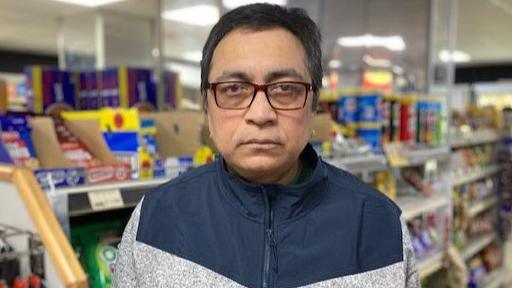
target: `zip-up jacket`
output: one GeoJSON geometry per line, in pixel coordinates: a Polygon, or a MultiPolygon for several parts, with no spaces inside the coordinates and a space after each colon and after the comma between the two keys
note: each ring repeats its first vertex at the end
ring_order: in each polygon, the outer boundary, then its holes
{"type": "Polygon", "coordinates": [[[113,287],[317,287],[420,287],[409,236],[399,208],[384,195],[350,174],[321,160],[308,144],[300,157],[315,169],[310,179],[299,185],[253,184],[227,171],[222,158],[186,173],[147,193],[134,211],[123,235],[113,277],[113,287]]]}

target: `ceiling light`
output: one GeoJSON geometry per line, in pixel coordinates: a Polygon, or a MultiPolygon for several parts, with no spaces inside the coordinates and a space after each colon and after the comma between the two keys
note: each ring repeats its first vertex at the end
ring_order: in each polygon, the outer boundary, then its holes
{"type": "Polygon", "coordinates": [[[209,26],[214,24],[218,21],[219,17],[219,10],[216,6],[202,4],[202,5],[191,6],[183,8],[175,9],[162,12],[162,18],[169,20],[185,23],[186,24],[202,26],[209,26]]]}
{"type": "Polygon", "coordinates": [[[471,59],[470,55],[465,52],[456,50],[455,51],[441,50],[439,53],[439,59],[443,62],[453,62],[458,63],[465,62],[469,62],[471,59]]]}
{"type": "Polygon", "coordinates": [[[328,66],[333,69],[336,69],[341,67],[342,66],[342,62],[339,60],[333,59],[329,61],[328,66]]]}
{"type": "Polygon", "coordinates": [[[185,52],[183,55],[183,59],[194,62],[200,62],[202,58],[202,52],[200,51],[188,51],[190,52],[185,52]]]}
{"type": "Polygon", "coordinates": [[[279,5],[284,6],[286,5],[288,1],[286,0],[266,0],[262,1],[246,0],[223,0],[223,6],[229,9],[234,9],[241,6],[256,3],[266,3],[279,5]]]}
{"type": "Polygon", "coordinates": [[[391,67],[391,61],[387,59],[380,59],[374,58],[369,55],[364,55],[363,57],[363,61],[368,65],[374,67],[378,67],[387,68],[391,67]]]}
{"type": "Polygon", "coordinates": [[[96,7],[110,4],[123,1],[127,1],[125,0],[51,0],[53,1],[62,2],[64,3],[77,5],[91,7],[96,7]]]}
{"type": "Polygon", "coordinates": [[[397,35],[393,36],[376,36],[369,34],[359,36],[343,37],[338,38],[337,42],[340,46],[349,47],[383,47],[393,51],[401,51],[405,50],[406,46],[404,41],[402,37],[397,35]]]}

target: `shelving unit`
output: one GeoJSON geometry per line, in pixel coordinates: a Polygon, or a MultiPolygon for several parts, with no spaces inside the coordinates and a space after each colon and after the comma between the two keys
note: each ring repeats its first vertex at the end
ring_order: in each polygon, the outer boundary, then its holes
{"type": "Polygon", "coordinates": [[[502,286],[504,284],[506,276],[507,270],[506,272],[505,268],[502,268],[498,270],[493,272],[485,278],[483,285],[484,288],[498,288],[502,286]]]}
{"type": "Polygon", "coordinates": [[[468,260],[497,239],[498,239],[498,235],[494,232],[488,234],[480,236],[474,239],[469,241],[462,252],[462,255],[465,260],[468,260]]]}
{"type": "Polygon", "coordinates": [[[343,157],[339,158],[327,159],[327,162],[335,166],[349,171],[352,173],[371,172],[375,171],[384,170],[388,168],[388,164],[386,159],[384,155],[380,154],[370,154],[372,155],[354,156],[343,157]]]}
{"type": "Polygon", "coordinates": [[[464,147],[484,144],[497,142],[501,139],[500,135],[496,130],[487,129],[482,131],[478,131],[461,137],[456,137],[452,136],[451,139],[456,139],[451,142],[451,148],[460,148],[464,147]]]}
{"type": "Polygon", "coordinates": [[[438,208],[446,205],[450,205],[450,198],[446,195],[441,194],[443,193],[436,193],[428,197],[420,196],[405,196],[399,197],[396,201],[398,205],[402,210],[403,216],[406,220],[409,220],[416,216],[426,212],[432,211],[438,208]]]}
{"type": "Polygon", "coordinates": [[[496,205],[498,201],[498,197],[497,196],[493,196],[485,199],[476,200],[478,201],[477,203],[470,206],[468,210],[468,215],[469,217],[473,217],[483,212],[496,205]]]}
{"type": "Polygon", "coordinates": [[[452,185],[456,186],[466,184],[492,175],[498,172],[500,168],[498,164],[493,164],[486,167],[480,168],[482,167],[476,167],[462,170],[458,172],[452,174],[450,178],[452,182],[452,185]]]}
{"type": "Polygon", "coordinates": [[[440,251],[418,262],[417,265],[418,270],[420,279],[426,278],[427,277],[441,269],[443,266],[443,261],[444,253],[440,251]]]}

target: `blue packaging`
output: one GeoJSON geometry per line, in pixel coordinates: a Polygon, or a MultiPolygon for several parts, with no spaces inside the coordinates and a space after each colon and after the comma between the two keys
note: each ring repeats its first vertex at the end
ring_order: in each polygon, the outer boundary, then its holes
{"type": "Polygon", "coordinates": [[[355,123],[356,123],[357,117],[356,119],[357,109],[357,102],[356,97],[352,96],[343,96],[339,98],[338,107],[338,112],[337,119],[339,123],[346,125],[351,125],[355,123]]]}
{"type": "Polygon", "coordinates": [[[358,122],[381,122],[380,103],[381,99],[379,94],[368,94],[366,95],[361,95],[356,97],[357,101],[357,108],[356,117],[358,122]]]}
{"type": "Polygon", "coordinates": [[[60,188],[76,186],[85,184],[85,172],[83,168],[64,168],[60,169],[49,169],[35,170],[34,174],[42,189],[47,190],[54,188],[60,188]]]}
{"type": "Polygon", "coordinates": [[[382,130],[379,128],[358,128],[356,131],[357,135],[372,147],[372,150],[377,153],[381,153],[381,140],[382,130]]]}
{"type": "Polygon", "coordinates": [[[0,163],[6,164],[10,164],[12,165],[14,164],[7,151],[4,147],[2,142],[0,140],[0,163]]]}

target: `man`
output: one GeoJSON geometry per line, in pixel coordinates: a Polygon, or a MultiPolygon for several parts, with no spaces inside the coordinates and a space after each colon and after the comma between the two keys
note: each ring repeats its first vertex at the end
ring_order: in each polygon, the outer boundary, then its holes
{"type": "Polygon", "coordinates": [[[252,4],[226,13],[213,28],[203,49],[202,72],[202,90],[212,138],[221,156],[213,163],[193,170],[148,193],[135,210],[123,236],[114,277],[114,287],[298,287],[419,287],[418,279],[407,229],[401,220],[399,208],[389,199],[349,174],[322,161],[308,144],[322,76],[319,29],[303,10],[289,9],[267,4],[252,4]]]}

